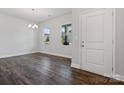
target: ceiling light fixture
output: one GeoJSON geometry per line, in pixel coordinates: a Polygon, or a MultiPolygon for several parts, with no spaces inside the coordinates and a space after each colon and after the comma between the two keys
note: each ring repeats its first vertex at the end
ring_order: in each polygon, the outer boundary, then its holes
{"type": "MultiPolygon", "coordinates": [[[[38,29],[38,25],[34,23],[35,24],[28,24],[28,28],[37,29],[38,29]]],[[[36,13],[34,11],[36,10],[33,8],[31,9],[33,14],[34,13],[36,13]]]]}
{"type": "Polygon", "coordinates": [[[31,28],[32,26],[32,24],[30,24],[29,23],[28,28],[31,28]]]}
{"type": "Polygon", "coordinates": [[[36,24],[30,24],[29,23],[28,28],[37,29],[38,29],[38,25],[36,24]]]}

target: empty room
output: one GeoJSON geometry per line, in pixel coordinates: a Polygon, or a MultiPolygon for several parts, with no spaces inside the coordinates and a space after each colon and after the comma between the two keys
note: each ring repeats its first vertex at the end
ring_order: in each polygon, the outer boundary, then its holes
{"type": "Polygon", "coordinates": [[[124,83],[124,41],[124,25],[123,27],[124,21],[124,8],[0,8],[0,85],[123,85],[124,83]]]}

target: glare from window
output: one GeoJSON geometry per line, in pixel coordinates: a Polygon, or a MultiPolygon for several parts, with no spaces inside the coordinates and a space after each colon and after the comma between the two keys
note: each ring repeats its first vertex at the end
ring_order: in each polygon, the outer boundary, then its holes
{"type": "Polygon", "coordinates": [[[49,44],[50,42],[50,29],[48,28],[44,28],[43,31],[43,40],[44,44],[49,44]]]}

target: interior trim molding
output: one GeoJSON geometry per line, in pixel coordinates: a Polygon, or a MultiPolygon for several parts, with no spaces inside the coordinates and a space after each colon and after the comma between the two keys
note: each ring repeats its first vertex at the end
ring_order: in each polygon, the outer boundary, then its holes
{"type": "Polygon", "coordinates": [[[80,64],[71,63],[71,67],[77,68],[80,69],[80,64]]]}
{"type": "Polygon", "coordinates": [[[39,51],[32,51],[28,52],[18,53],[6,55],[0,56],[0,58],[4,58],[17,56],[28,54],[37,53],[39,51]]]}
{"type": "Polygon", "coordinates": [[[113,75],[113,77],[110,77],[117,80],[124,81],[124,76],[119,74],[114,74],[116,75],[113,75]]]}
{"type": "Polygon", "coordinates": [[[44,51],[38,51],[41,53],[53,55],[63,57],[72,59],[72,57],[65,55],[56,53],[52,53],[44,51]]]}

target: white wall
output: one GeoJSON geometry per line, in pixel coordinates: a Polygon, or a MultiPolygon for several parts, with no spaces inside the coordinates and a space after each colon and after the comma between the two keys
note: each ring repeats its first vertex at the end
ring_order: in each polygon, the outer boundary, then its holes
{"type": "Polygon", "coordinates": [[[62,46],[61,39],[61,25],[65,24],[72,23],[72,18],[71,14],[66,14],[68,15],[62,15],[64,16],[57,17],[53,19],[49,20],[46,21],[41,23],[40,26],[40,30],[39,28],[40,34],[39,32],[40,38],[39,47],[41,52],[44,53],[46,53],[60,56],[67,57],[71,58],[72,56],[72,45],[67,46],[63,45],[62,46]],[[47,27],[51,29],[50,42],[50,44],[48,45],[43,44],[42,41],[42,34],[43,28],[44,28],[47,27]]]}
{"type": "Polygon", "coordinates": [[[118,74],[124,76],[124,9],[116,9],[116,65],[115,63],[116,70],[116,74],[118,74]]]}
{"type": "Polygon", "coordinates": [[[35,52],[37,47],[37,43],[36,45],[37,41],[36,38],[37,32],[35,31],[33,31],[27,27],[30,22],[25,21],[21,19],[19,19],[9,16],[0,14],[0,57],[14,56],[17,55],[28,53],[35,52]]]}

